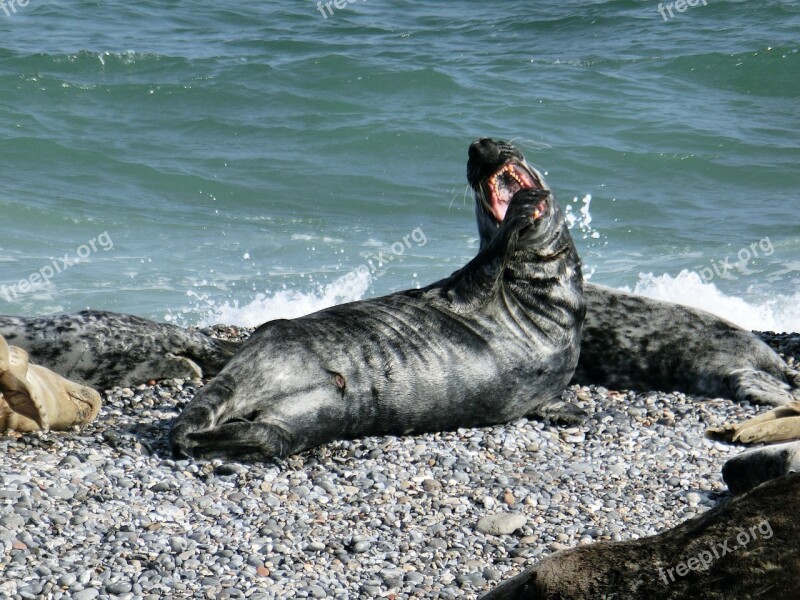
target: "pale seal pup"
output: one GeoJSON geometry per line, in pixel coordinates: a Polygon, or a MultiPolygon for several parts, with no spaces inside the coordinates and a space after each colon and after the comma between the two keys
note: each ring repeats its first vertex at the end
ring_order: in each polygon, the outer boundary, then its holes
{"type": "Polygon", "coordinates": [[[159,323],[135,316],[102,311],[88,310],[77,313],[44,317],[0,316],[0,333],[11,343],[27,351],[33,362],[50,369],[62,376],[102,390],[117,386],[128,387],[154,380],[177,378],[211,377],[217,374],[232,356],[239,345],[235,343],[216,339],[201,333],[187,330],[174,325],[159,323]]]}
{"type": "Polygon", "coordinates": [[[800,589],[800,522],[796,514],[800,498],[800,476],[789,476],[770,481],[749,492],[661,534],[624,542],[599,542],[558,552],[539,561],[534,567],[482,596],[481,600],[722,600],[748,599],[795,600],[800,589]]]}
{"type": "Polygon", "coordinates": [[[216,457],[239,460],[264,460],[294,453],[338,439],[387,434],[411,434],[501,423],[525,416],[570,421],[581,418],[583,412],[559,398],[577,363],[580,327],[583,318],[582,281],[579,261],[561,211],[549,191],[525,189],[516,195],[497,234],[471,262],[451,276],[422,289],[332,307],[301,318],[268,322],[257,329],[223,371],[201,390],[176,420],[169,438],[176,457],[216,457]]]}
{"type": "Polygon", "coordinates": [[[101,398],[97,391],[65,379],[49,370],[29,363],[28,354],[22,349],[9,346],[4,338],[0,335],[0,431],[13,430],[23,432],[43,430],[64,430],[76,425],[86,424],[96,418],[101,406],[101,398]]]}
{"type": "MultiPolygon", "coordinates": [[[[753,334],[713,314],[681,305],[646,298],[586,282],[584,292],[587,311],[583,327],[580,359],[572,383],[601,385],[611,389],[677,391],[705,397],[722,397],[740,401],[777,406],[800,399],[800,374],[793,370],[768,346],[753,334]]],[[[488,244],[499,228],[505,214],[506,198],[518,190],[529,187],[549,189],[541,173],[527,163],[519,150],[507,142],[482,138],[470,145],[466,176],[474,193],[477,222],[482,247],[488,244]]]]}

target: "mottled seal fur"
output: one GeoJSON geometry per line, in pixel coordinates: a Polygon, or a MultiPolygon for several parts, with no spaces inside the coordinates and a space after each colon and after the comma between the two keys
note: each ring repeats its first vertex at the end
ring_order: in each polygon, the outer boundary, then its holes
{"type": "MultiPolygon", "coordinates": [[[[776,406],[800,399],[800,375],[794,371],[771,349],[753,334],[713,314],[677,304],[650,299],[586,282],[584,290],[587,313],[583,327],[580,359],[572,383],[601,385],[611,389],[678,391],[704,397],[718,397],[776,406]]],[[[504,203],[496,197],[496,190],[514,191],[528,186],[549,189],[541,173],[526,163],[522,153],[510,143],[482,138],[470,147],[467,176],[475,196],[477,224],[482,247],[489,243],[503,220],[504,203]],[[505,168],[512,170],[510,175],[493,179],[492,175],[505,168]]]]}
{"type": "Polygon", "coordinates": [[[60,430],[88,423],[96,417],[101,407],[101,399],[97,391],[65,379],[49,370],[29,363],[28,354],[22,349],[8,345],[4,338],[0,335],[0,432],[8,429],[17,431],[60,430]]]}
{"type": "Polygon", "coordinates": [[[524,573],[502,584],[482,597],[482,600],[683,600],[689,599],[718,600],[748,599],[795,600],[800,589],[800,525],[796,512],[800,497],[800,476],[789,476],[770,481],[748,493],[660,535],[624,542],[602,542],[561,551],[546,558],[524,573]]]}
{"type": "Polygon", "coordinates": [[[260,326],[219,375],[198,392],[173,425],[170,442],[176,456],[260,460],[291,454],[337,439],[387,434],[410,434],[500,423],[524,416],[574,420],[582,411],[559,399],[576,366],[581,322],[583,318],[582,281],[578,257],[559,208],[549,192],[529,189],[516,194],[507,218],[491,242],[470,263],[451,276],[425,288],[333,307],[298,319],[272,321],[260,326]]]}
{"type": "Polygon", "coordinates": [[[0,316],[0,333],[10,343],[27,351],[32,362],[48,368],[62,376],[102,390],[116,386],[127,387],[143,383],[151,379],[211,377],[217,374],[238,348],[238,344],[220,340],[173,325],[157,323],[140,317],[109,312],[87,310],[76,314],[36,318],[0,316]]]}

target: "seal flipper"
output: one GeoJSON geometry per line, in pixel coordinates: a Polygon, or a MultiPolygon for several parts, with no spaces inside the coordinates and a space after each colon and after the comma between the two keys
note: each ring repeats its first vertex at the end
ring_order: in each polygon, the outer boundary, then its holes
{"type": "Polygon", "coordinates": [[[737,369],[728,373],[727,384],[734,398],[738,401],[746,401],[756,404],[779,406],[787,404],[795,400],[795,396],[791,385],[778,379],[765,371],[753,369],[737,369]]]}
{"type": "Polygon", "coordinates": [[[91,388],[72,382],[45,368],[29,363],[27,352],[19,348],[9,346],[0,335],[0,392],[4,401],[0,425],[19,431],[51,430],[62,430],[73,426],[86,424],[96,417],[100,409],[102,401],[98,393],[91,388]],[[8,413],[9,408],[13,414],[8,413]]]}
{"type": "MultiPolygon", "coordinates": [[[[512,199],[505,219],[493,237],[466,266],[452,274],[447,283],[441,290],[450,302],[452,310],[473,310],[478,308],[494,296],[504,274],[514,238],[522,228],[530,224],[529,219],[541,202],[548,199],[552,200],[552,193],[548,190],[523,189],[517,192],[512,199]]],[[[427,289],[436,289],[439,284],[434,284],[427,289]]]]}
{"type": "Polygon", "coordinates": [[[192,445],[188,437],[194,433],[214,428],[220,415],[224,414],[226,404],[234,395],[236,383],[232,377],[222,374],[212,380],[198,392],[190,403],[181,413],[174,422],[169,435],[170,443],[173,453],[177,457],[192,457],[192,445]]]}
{"type": "Polygon", "coordinates": [[[585,411],[576,405],[558,398],[552,400],[540,403],[524,416],[538,420],[547,420],[558,424],[571,425],[580,425],[585,421],[588,415],[585,411]]]}
{"type": "Polygon", "coordinates": [[[291,437],[285,429],[271,423],[239,421],[233,421],[208,430],[187,434],[184,448],[192,456],[200,456],[204,458],[217,458],[240,461],[264,461],[289,455],[292,449],[291,437]]]}

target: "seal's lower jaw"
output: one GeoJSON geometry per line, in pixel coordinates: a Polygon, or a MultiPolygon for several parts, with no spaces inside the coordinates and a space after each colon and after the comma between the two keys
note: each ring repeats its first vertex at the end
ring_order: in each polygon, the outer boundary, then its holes
{"type": "Polygon", "coordinates": [[[523,189],[545,189],[537,175],[516,159],[511,159],[505,163],[496,171],[482,182],[479,187],[485,200],[487,207],[498,223],[504,220],[509,203],[516,192],[523,189]]]}

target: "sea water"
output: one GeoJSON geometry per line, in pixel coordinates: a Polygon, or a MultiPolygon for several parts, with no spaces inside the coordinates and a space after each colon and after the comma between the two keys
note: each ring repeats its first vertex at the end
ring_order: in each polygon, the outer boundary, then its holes
{"type": "Polygon", "coordinates": [[[427,284],[453,272],[475,255],[478,246],[472,199],[465,181],[466,147],[479,136],[513,139],[542,171],[570,216],[572,231],[591,281],[708,309],[751,329],[800,331],[800,268],[800,7],[797,2],[709,0],[670,14],[656,2],[632,0],[541,2],[358,1],[326,6],[312,1],[258,2],[71,2],[32,0],[0,15],[0,314],[40,315],[91,308],[126,312],[182,324],[258,324],[274,318],[298,316],[331,305],[427,284]]]}

